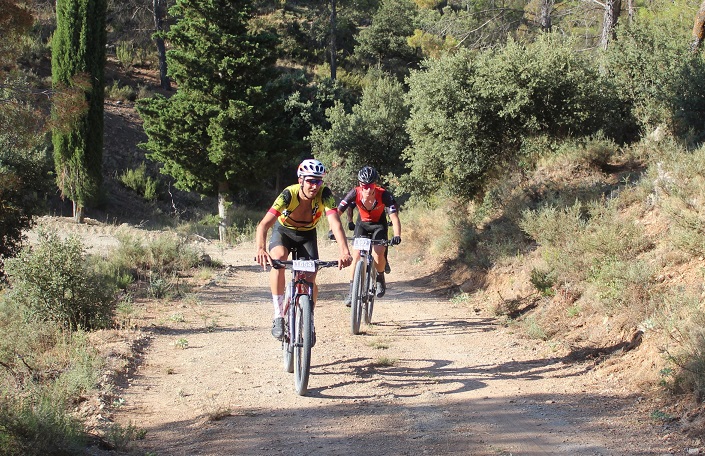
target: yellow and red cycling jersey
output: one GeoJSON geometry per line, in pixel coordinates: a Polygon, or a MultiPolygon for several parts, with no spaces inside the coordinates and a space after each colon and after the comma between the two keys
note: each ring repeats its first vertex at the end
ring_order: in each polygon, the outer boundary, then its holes
{"type": "Polygon", "coordinates": [[[276,199],[268,212],[274,214],[279,222],[284,227],[302,231],[306,231],[314,229],[324,214],[328,215],[337,211],[334,195],[330,189],[324,185],[319,189],[312,202],[311,217],[311,221],[306,220],[301,221],[290,218],[291,213],[299,206],[299,192],[300,184],[297,183],[286,187],[276,199]]]}

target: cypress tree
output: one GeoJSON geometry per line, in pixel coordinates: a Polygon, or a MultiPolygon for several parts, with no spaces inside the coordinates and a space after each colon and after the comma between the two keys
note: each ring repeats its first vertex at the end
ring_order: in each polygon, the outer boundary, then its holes
{"type": "MultiPolygon", "coordinates": [[[[63,195],[74,202],[74,216],[78,222],[82,222],[86,204],[94,202],[99,195],[102,184],[102,171],[104,78],[106,34],[106,0],[56,0],[57,27],[52,42],[52,82],[56,88],[81,88],[85,95],[85,108],[73,116],[74,122],[67,128],[56,128],[53,133],[54,156],[58,185],[63,195]]],[[[54,117],[65,117],[72,113],[58,112],[62,109],[54,105],[54,117]]]]}

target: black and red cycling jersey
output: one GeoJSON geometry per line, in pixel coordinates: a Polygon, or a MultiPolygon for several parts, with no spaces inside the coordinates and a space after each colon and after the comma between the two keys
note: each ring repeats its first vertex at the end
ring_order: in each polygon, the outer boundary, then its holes
{"type": "Polygon", "coordinates": [[[381,186],[375,185],[375,189],[374,196],[375,200],[370,208],[364,206],[361,199],[362,195],[360,186],[353,188],[341,201],[338,206],[338,210],[342,213],[346,211],[349,207],[353,208],[357,207],[362,222],[380,223],[383,219],[385,210],[389,213],[397,213],[397,204],[392,194],[381,186]]]}

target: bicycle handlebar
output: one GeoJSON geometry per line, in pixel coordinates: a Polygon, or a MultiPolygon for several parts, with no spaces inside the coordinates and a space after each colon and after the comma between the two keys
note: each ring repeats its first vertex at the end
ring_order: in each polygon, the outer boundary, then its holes
{"type": "MultiPolygon", "coordinates": [[[[371,240],[371,244],[376,245],[393,246],[393,245],[390,240],[371,240]]],[[[356,238],[354,237],[346,237],[347,240],[352,241],[356,238]]]]}
{"type": "MultiPolygon", "coordinates": [[[[292,260],[278,260],[270,257],[272,263],[272,267],[276,269],[286,268],[287,265],[293,265],[294,261],[292,260]]],[[[338,267],[338,261],[332,261],[312,260],[318,269],[329,267],[338,267]]]]}

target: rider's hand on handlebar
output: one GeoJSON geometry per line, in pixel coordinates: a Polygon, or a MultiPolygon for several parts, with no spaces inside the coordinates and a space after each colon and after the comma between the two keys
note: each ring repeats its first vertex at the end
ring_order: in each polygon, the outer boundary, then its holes
{"type": "Polygon", "coordinates": [[[268,264],[272,264],[269,256],[267,253],[264,249],[265,248],[261,248],[256,251],[255,260],[258,264],[259,264],[265,269],[268,264]]]}
{"type": "Polygon", "coordinates": [[[350,221],[352,222],[348,222],[348,228],[350,231],[354,231],[355,230],[355,226],[356,226],[354,222],[350,221]]]}
{"type": "Polygon", "coordinates": [[[391,240],[391,245],[397,245],[401,243],[401,237],[399,236],[394,236],[391,240]]]}
{"type": "Polygon", "coordinates": [[[350,254],[343,256],[339,259],[338,264],[339,270],[350,265],[352,262],[352,257],[350,254]]]}

